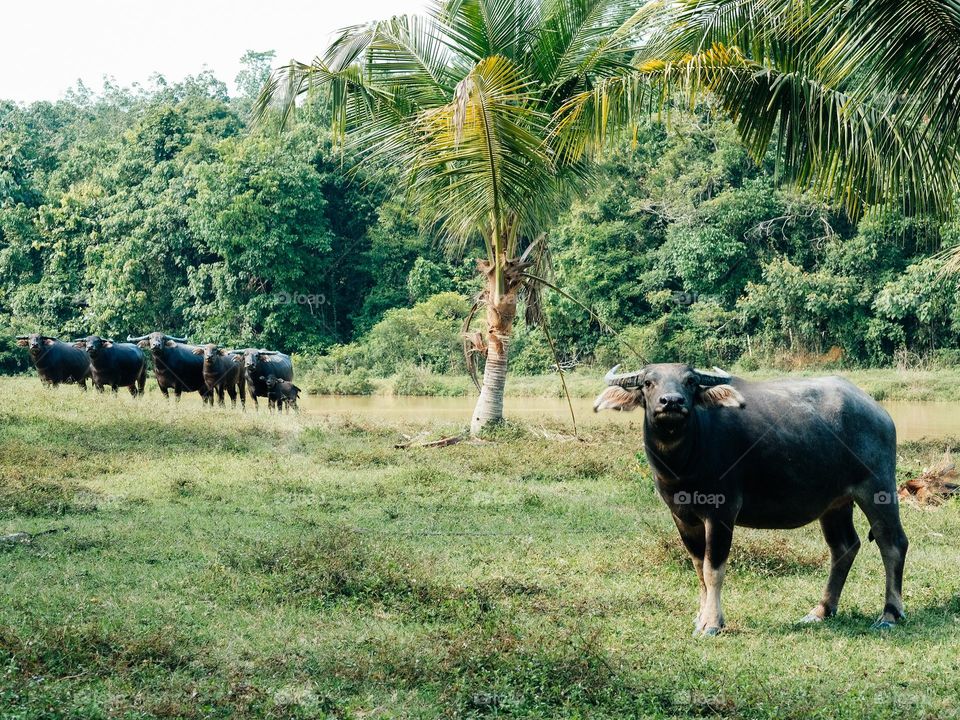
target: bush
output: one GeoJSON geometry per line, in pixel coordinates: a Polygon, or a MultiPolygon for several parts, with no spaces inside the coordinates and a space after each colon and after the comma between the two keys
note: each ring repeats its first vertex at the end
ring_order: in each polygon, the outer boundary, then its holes
{"type": "Polygon", "coordinates": [[[468,394],[473,386],[462,377],[449,377],[435,374],[424,368],[409,364],[401,367],[397,374],[393,376],[391,391],[393,395],[402,396],[427,396],[460,397],[468,394]]]}
{"type": "Polygon", "coordinates": [[[16,341],[13,337],[0,337],[0,375],[6,375],[15,374],[27,371],[30,367],[30,363],[28,354],[26,350],[17,346],[16,341]]]}
{"type": "Polygon", "coordinates": [[[411,365],[403,365],[393,378],[392,389],[394,395],[411,396],[432,396],[442,394],[442,385],[431,377],[430,373],[422,368],[411,365]]]}
{"type": "Polygon", "coordinates": [[[376,389],[376,385],[371,381],[369,372],[361,367],[346,374],[327,373],[317,370],[308,373],[303,381],[309,394],[332,395],[372,395],[376,389]]]}
{"type": "Polygon", "coordinates": [[[960,366],[960,349],[946,348],[941,348],[931,352],[928,361],[929,367],[935,369],[951,369],[960,366]]]}
{"type": "Polygon", "coordinates": [[[555,359],[542,330],[530,330],[523,326],[516,328],[510,341],[509,356],[510,369],[518,374],[533,375],[546,374],[554,371],[555,359]]]}

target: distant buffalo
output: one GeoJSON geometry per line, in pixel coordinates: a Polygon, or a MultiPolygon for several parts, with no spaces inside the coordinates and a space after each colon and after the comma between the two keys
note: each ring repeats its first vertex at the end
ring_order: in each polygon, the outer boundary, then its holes
{"type": "Polygon", "coordinates": [[[293,381],[293,368],[291,359],[288,355],[275,351],[249,348],[244,350],[233,351],[233,354],[242,354],[246,387],[249,394],[258,409],[258,396],[267,396],[270,408],[274,405],[269,396],[269,390],[264,379],[272,375],[280,380],[293,381]]]}
{"type": "Polygon", "coordinates": [[[271,405],[275,405],[278,412],[282,412],[286,409],[293,408],[295,412],[299,413],[298,400],[301,389],[289,381],[281,380],[273,375],[265,377],[261,375],[260,379],[266,384],[268,392],[268,399],[271,405]]]}
{"type": "Polygon", "coordinates": [[[203,375],[203,358],[195,354],[196,346],[185,344],[187,339],[173,337],[160,332],[154,332],[149,334],[137,337],[128,336],[127,340],[144,348],[149,348],[153,359],[154,373],[161,391],[165,397],[169,398],[169,390],[173,390],[178,401],[183,392],[199,392],[205,403],[209,401],[212,405],[212,394],[208,391],[203,375]]]}
{"type": "Polygon", "coordinates": [[[236,398],[239,391],[242,406],[245,407],[246,394],[245,390],[246,386],[242,358],[218,347],[216,344],[211,343],[194,349],[194,354],[204,357],[202,369],[204,381],[212,403],[214,392],[217,396],[218,403],[221,407],[225,405],[224,398],[225,392],[230,396],[233,408],[236,406],[236,398]]]}
{"type": "Polygon", "coordinates": [[[146,359],[144,353],[137,345],[130,343],[121,343],[95,335],[73,341],[75,347],[86,351],[91,362],[93,384],[98,391],[103,392],[105,386],[110,386],[115,394],[119,387],[127,387],[133,397],[143,395],[146,377],[146,359]]]}
{"type": "Polygon", "coordinates": [[[76,383],[86,390],[86,382],[91,374],[91,364],[87,353],[55,338],[39,334],[16,336],[18,346],[29,348],[29,354],[42,382],[54,386],[64,383],[76,383]]]}

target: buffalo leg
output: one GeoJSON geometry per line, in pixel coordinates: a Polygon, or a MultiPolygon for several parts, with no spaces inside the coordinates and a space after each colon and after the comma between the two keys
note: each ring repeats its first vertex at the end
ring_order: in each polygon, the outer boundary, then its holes
{"type": "Polygon", "coordinates": [[[713,636],[718,634],[725,625],[721,603],[721,592],[733,534],[732,529],[733,523],[708,518],[705,522],[706,549],[703,570],[706,593],[701,619],[703,636],[713,636]]]}
{"type": "Polygon", "coordinates": [[[118,384],[114,384],[111,386],[112,390],[112,394],[116,397],[118,393],[118,384]]]}
{"type": "Polygon", "coordinates": [[[180,388],[176,388],[174,392],[175,392],[175,399],[177,403],[179,403],[181,399],[182,391],[180,388]]]}
{"type": "MultiPolygon", "coordinates": [[[[218,406],[222,408],[225,407],[225,390],[222,385],[217,388],[217,402],[218,406]]],[[[213,405],[212,396],[211,398],[211,406],[213,405]]]]}
{"type": "Polygon", "coordinates": [[[236,405],[236,399],[237,391],[235,385],[229,385],[226,389],[227,393],[231,400],[231,407],[235,409],[236,405]]]}
{"type": "Polygon", "coordinates": [[[800,622],[818,622],[834,615],[846,580],[860,547],[860,541],[853,522],[853,502],[825,513],[820,519],[821,530],[830,550],[831,566],[828,581],[821,601],[800,622]]]}
{"type": "Polygon", "coordinates": [[[168,388],[164,387],[161,386],[160,389],[165,399],[169,400],[169,392],[168,388]]]}
{"type": "Polygon", "coordinates": [[[139,376],[137,380],[137,392],[134,393],[134,396],[143,396],[145,393],[146,371],[145,367],[142,368],[139,376]]]}
{"type": "Polygon", "coordinates": [[[892,489],[872,492],[869,497],[856,497],[857,503],[869,521],[872,535],[880,551],[884,566],[886,579],[885,604],[881,615],[875,624],[875,628],[884,629],[889,628],[898,620],[904,617],[904,609],[902,597],[902,584],[905,558],[908,547],[908,540],[901,524],[895,485],[892,481],[889,485],[892,489]]]}
{"type": "Polygon", "coordinates": [[[699,606],[695,621],[694,635],[701,633],[704,628],[702,622],[704,615],[704,607],[706,600],[706,587],[704,579],[704,561],[706,545],[704,524],[690,524],[686,523],[674,515],[673,518],[679,532],[682,541],[691,559],[697,574],[699,586],[699,606]]]}

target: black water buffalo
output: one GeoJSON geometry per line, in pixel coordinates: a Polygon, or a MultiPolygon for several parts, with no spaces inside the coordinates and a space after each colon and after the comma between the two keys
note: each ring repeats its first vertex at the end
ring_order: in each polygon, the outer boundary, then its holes
{"type": "Polygon", "coordinates": [[[644,408],[644,446],[658,492],[668,507],[700,579],[700,606],[694,634],[716,635],[724,625],[720,595],[734,527],[793,528],[818,520],[831,553],[831,569],[823,598],[802,621],[818,622],[834,614],[848,573],[861,544],[853,524],[853,505],[864,511],[884,562],[886,577],[885,605],[875,627],[888,628],[903,616],[902,578],[908,542],[900,521],[895,475],[896,433],[892,419],[872,398],[840,377],[750,382],[717,371],[706,373],[682,364],[654,364],[636,372],[617,374],[615,367],[607,376],[608,388],[596,399],[594,410],[644,408]]]}
{"type": "Polygon", "coordinates": [[[169,390],[173,390],[178,401],[183,392],[199,392],[205,403],[209,400],[212,405],[212,395],[208,392],[203,376],[203,358],[193,353],[197,347],[185,344],[186,338],[175,338],[160,332],[155,332],[137,337],[128,336],[127,341],[149,349],[153,359],[154,373],[161,391],[165,397],[169,399],[169,390]]]}
{"type": "Polygon", "coordinates": [[[232,351],[236,354],[242,354],[246,386],[247,390],[255,405],[258,409],[258,396],[268,396],[269,408],[273,406],[264,378],[272,375],[281,380],[293,381],[293,368],[291,358],[287,355],[279,352],[260,349],[249,348],[244,350],[232,351]]]}
{"type": "Polygon", "coordinates": [[[245,408],[246,392],[242,358],[218,347],[216,344],[211,343],[195,349],[194,354],[203,356],[203,378],[212,403],[212,395],[216,393],[219,406],[225,406],[224,393],[229,394],[233,408],[235,407],[238,390],[241,401],[241,405],[245,408]]]}
{"type": "Polygon", "coordinates": [[[87,353],[55,338],[38,334],[16,336],[18,346],[28,348],[28,352],[42,382],[54,386],[64,383],[76,383],[86,390],[86,382],[91,373],[90,359],[87,353]]]}
{"type": "Polygon", "coordinates": [[[143,395],[146,377],[146,359],[144,353],[137,345],[130,343],[119,343],[109,339],[104,339],[99,336],[93,335],[73,341],[74,346],[87,352],[91,364],[93,386],[102,393],[105,386],[111,387],[113,392],[117,393],[119,387],[127,387],[134,398],[143,395]]]}
{"type": "Polygon", "coordinates": [[[274,374],[266,377],[262,376],[258,379],[263,380],[267,388],[270,405],[275,405],[278,412],[283,412],[285,408],[289,411],[289,408],[293,408],[295,412],[299,413],[298,403],[298,399],[301,389],[291,382],[279,379],[274,374]]]}

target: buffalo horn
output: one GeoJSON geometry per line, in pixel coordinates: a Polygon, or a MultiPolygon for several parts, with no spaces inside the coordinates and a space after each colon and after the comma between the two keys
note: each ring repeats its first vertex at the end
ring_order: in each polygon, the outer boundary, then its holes
{"type": "Polygon", "coordinates": [[[617,372],[621,366],[616,364],[605,376],[605,381],[608,385],[612,385],[629,388],[632,387],[638,387],[642,382],[645,373],[645,369],[619,374],[617,372]]]}
{"type": "Polygon", "coordinates": [[[708,387],[726,384],[731,380],[731,376],[720,368],[715,367],[709,372],[696,369],[694,371],[697,377],[698,385],[708,387]]]}
{"type": "Polygon", "coordinates": [[[180,338],[167,335],[164,335],[164,339],[167,340],[173,341],[179,343],[185,343],[187,342],[187,338],[180,338]]]}
{"type": "Polygon", "coordinates": [[[149,334],[136,337],[128,335],[127,338],[127,342],[136,343],[145,340],[149,337],[149,334]]]}

